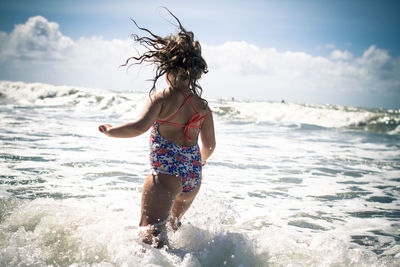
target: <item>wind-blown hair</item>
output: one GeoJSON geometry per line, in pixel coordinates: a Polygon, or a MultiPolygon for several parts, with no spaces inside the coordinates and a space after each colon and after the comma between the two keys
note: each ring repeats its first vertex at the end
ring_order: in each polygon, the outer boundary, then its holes
{"type": "Polygon", "coordinates": [[[173,87],[177,79],[188,82],[189,90],[201,98],[202,89],[198,82],[202,75],[208,72],[207,65],[201,54],[201,47],[199,42],[195,40],[193,32],[185,30],[177,17],[166,8],[165,9],[175,18],[179,25],[177,34],[161,37],[152,33],[150,30],[139,26],[133,19],[131,19],[139,29],[148,33],[151,37],[143,36],[141,37],[136,34],[131,35],[134,40],[146,48],[146,52],[140,54],[137,57],[133,56],[127,59],[125,64],[120,66],[127,66],[131,60],[136,61],[130,65],[146,63],[152,63],[156,66],[155,77],[151,80],[153,83],[150,94],[155,90],[157,80],[165,74],[167,74],[167,78],[173,87]],[[170,76],[175,77],[174,81],[169,80],[170,76]]]}

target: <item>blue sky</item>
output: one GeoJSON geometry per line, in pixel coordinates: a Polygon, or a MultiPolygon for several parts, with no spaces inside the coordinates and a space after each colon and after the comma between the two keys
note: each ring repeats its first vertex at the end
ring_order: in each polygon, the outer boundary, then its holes
{"type": "Polygon", "coordinates": [[[257,45],[269,47],[276,47],[282,50],[301,51],[322,55],[324,51],[318,48],[327,44],[333,44],[341,48],[346,48],[355,54],[361,54],[361,50],[366,49],[373,44],[380,48],[388,50],[391,55],[400,56],[400,20],[398,15],[400,11],[400,1],[340,0],[331,1],[323,0],[317,0],[289,1],[285,0],[267,1],[141,1],[134,0],[128,1],[81,1],[77,0],[63,1],[39,0],[17,0],[1,2],[0,25],[0,31],[10,32],[16,23],[24,23],[30,16],[41,15],[52,21],[59,23],[62,33],[74,39],[84,36],[101,35],[108,39],[114,38],[125,39],[134,29],[128,18],[131,17],[157,32],[167,32],[172,29],[164,24],[161,16],[168,17],[159,7],[166,6],[176,13],[184,23],[186,27],[193,30],[201,41],[210,44],[217,44],[227,41],[246,41],[257,45]]]}
{"type": "MultiPolygon", "coordinates": [[[[133,17],[139,24],[149,28],[160,35],[165,35],[175,30],[167,20],[172,21],[168,14],[159,7],[166,6],[179,17],[184,26],[193,31],[203,45],[204,54],[209,57],[210,72],[216,71],[203,81],[211,89],[210,96],[233,96],[243,98],[274,100],[284,99],[296,102],[340,104],[377,107],[400,108],[400,36],[399,32],[400,26],[400,1],[283,1],[103,1],[40,1],[17,1],[1,1],[0,18],[1,47],[3,52],[0,57],[0,79],[47,82],[57,84],[68,84],[124,90],[136,90],[144,84],[125,77],[121,73],[113,74],[115,68],[111,70],[97,64],[104,64],[93,56],[88,56],[86,65],[99,67],[98,71],[82,67],[75,71],[70,60],[75,56],[77,64],[93,45],[101,55],[114,55],[112,51],[120,50],[123,45],[115,40],[121,40],[128,43],[130,34],[137,31],[128,18],[133,17]],[[29,24],[32,30],[37,24],[56,23],[58,27],[48,28],[64,38],[57,37],[58,52],[51,48],[52,54],[29,50],[38,48],[29,40],[24,39],[15,29],[16,24],[28,25],[28,19],[37,16],[43,17],[47,22],[37,19],[29,24]],[[109,79],[118,81],[99,81],[97,77],[109,72],[109,79]],[[55,75],[46,76],[50,69],[55,75]],[[23,59],[22,52],[30,54],[23,59]],[[237,68],[230,68],[231,64],[237,64],[237,68]],[[64,70],[60,69],[61,64],[66,66],[64,70]],[[243,87],[250,87],[244,93],[243,87]]],[[[31,37],[42,48],[42,40],[31,37]]],[[[56,41],[48,39],[46,45],[54,45],[56,41]]],[[[122,55],[116,53],[115,57],[122,61],[122,55]]],[[[119,64],[110,59],[109,64],[119,64]]],[[[136,75],[134,80],[143,77],[136,75]]]]}

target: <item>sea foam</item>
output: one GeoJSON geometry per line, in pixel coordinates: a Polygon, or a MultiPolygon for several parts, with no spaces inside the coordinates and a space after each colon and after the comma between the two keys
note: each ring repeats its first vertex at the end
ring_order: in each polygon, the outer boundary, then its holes
{"type": "MultiPolygon", "coordinates": [[[[343,128],[362,130],[393,135],[399,135],[400,117],[400,110],[394,110],[352,107],[333,105],[289,103],[285,102],[251,101],[221,99],[209,99],[210,105],[217,116],[231,120],[259,123],[285,123],[297,125],[308,125],[332,128],[343,128]]],[[[93,110],[103,111],[120,116],[124,116],[128,113],[139,113],[141,108],[147,100],[148,93],[117,93],[104,90],[70,86],[56,86],[40,83],[31,83],[0,81],[0,98],[7,102],[23,105],[66,106],[77,108],[89,107],[93,110]]]]}

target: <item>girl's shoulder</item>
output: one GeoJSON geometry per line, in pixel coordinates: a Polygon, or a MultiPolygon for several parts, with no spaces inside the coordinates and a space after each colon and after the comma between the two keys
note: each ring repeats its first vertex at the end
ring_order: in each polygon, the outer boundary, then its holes
{"type": "Polygon", "coordinates": [[[200,96],[194,93],[191,93],[191,98],[190,98],[193,103],[197,104],[199,108],[204,109],[210,109],[208,103],[208,101],[200,96]]]}
{"type": "Polygon", "coordinates": [[[160,105],[162,110],[165,111],[169,112],[173,109],[174,109],[176,105],[179,105],[180,100],[176,98],[178,98],[175,92],[169,88],[164,88],[166,89],[158,90],[153,93],[150,97],[152,101],[155,105],[160,105]]]}
{"type": "Polygon", "coordinates": [[[166,88],[162,90],[158,90],[150,94],[150,96],[151,100],[157,102],[161,103],[170,100],[172,96],[171,90],[167,88],[166,88]]]}
{"type": "Polygon", "coordinates": [[[200,113],[205,114],[203,113],[208,113],[212,110],[211,109],[208,104],[208,103],[205,99],[198,96],[194,94],[193,95],[190,99],[190,100],[192,103],[200,113]]]}

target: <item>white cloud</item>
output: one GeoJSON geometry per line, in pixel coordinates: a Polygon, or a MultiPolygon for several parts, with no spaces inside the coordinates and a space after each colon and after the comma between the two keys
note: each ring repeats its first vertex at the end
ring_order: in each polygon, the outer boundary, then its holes
{"type": "MultiPolygon", "coordinates": [[[[143,82],[133,81],[135,75],[126,74],[126,68],[118,68],[129,57],[137,54],[131,40],[105,40],[102,36],[84,37],[74,41],[60,32],[58,23],[50,22],[42,16],[36,16],[28,19],[25,24],[17,24],[11,33],[0,32],[0,79],[7,79],[48,82],[58,84],[66,84],[115,89],[128,89],[149,86],[143,82]]],[[[151,70],[145,67],[143,73],[148,74],[147,78],[151,77],[151,70]]]]}
{"type": "MultiPolygon", "coordinates": [[[[392,58],[386,50],[371,46],[359,57],[354,57],[349,51],[333,50],[329,57],[313,56],[303,52],[279,51],[274,48],[263,48],[243,41],[241,42],[228,42],[215,46],[203,45],[203,53],[208,63],[210,71],[201,82],[207,94],[215,96],[229,96],[278,100],[283,99],[300,102],[337,103],[357,105],[370,105],[376,100],[373,96],[379,97],[391,92],[396,97],[400,97],[400,60],[392,58]]],[[[80,38],[74,41],[60,32],[57,24],[42,17],[31,17],[25,24],[17,25],[10,34],[0,32],[0,58],[8,64],[0,64],[0,78],[47,82],[115,89],[134,89],[148,90],[152,85],[143,81],[153,78],[151,68],[135,67],[127,73],[125,68],[117,68],[129,57],[137,54],[131,40],[106,40],[101,37],[80,38]],[[18,61],[22,58],[30,60],[18,61]]]]}
{"type": "Polygon", "coordinates": [[[330,55],[330,58],[334,60],[348,60],[352,58],[353,56],[349,51],[345,50],[344,51],[338,50],[333,50],[330,55]]]}
{"type": "Polygon", "coordinates": [[[62,59],[65,54],[73,45],[73,41],[60,33],[58,24],[53,22],[48,22],[47,19],[41,16],[36,16],[34,17],[30,17],[25,24],[17,24],[10,34],[1,33],[0,37],[1,41],[1,58],[7,57],[11,57],[23,59],[62,59]]]}
{"type": "Polygon", "coordinates": [[[234,95],[234,91],[242,97],[250,97],[254,98],[258,96],[275,100],[282,98],[303,102],[312,102],[341,103],[359,105],[371,105],[381,97],[394,93],[396,97],[400,98],[400,64],[399,60],[391,58],[387,51],[371,46],[365,51],[361,57],[356,58],[348,51],[334,50],[329,58],[316,56],[301,52],[280,52],[273,48],[264,49],[244,42],[228,42],[218,46],[205,46],[203,51],[210,66],[210,73],[213,77],[212,81],[207,79],[207,85],[218,84],[218,88],[228,87],[224,91],[224,95],[234,95]]]}
{"type": "Polygon", "coordinates": [[[376,68],[382,67],[384,65],[388,63],[391,59],[388,53],[388,51],[380,49],[379,50],[376,46],[372,45],[364,52],[362,56],[359,60],[361,64],[363,64],[373,66],[376,68]]]}

